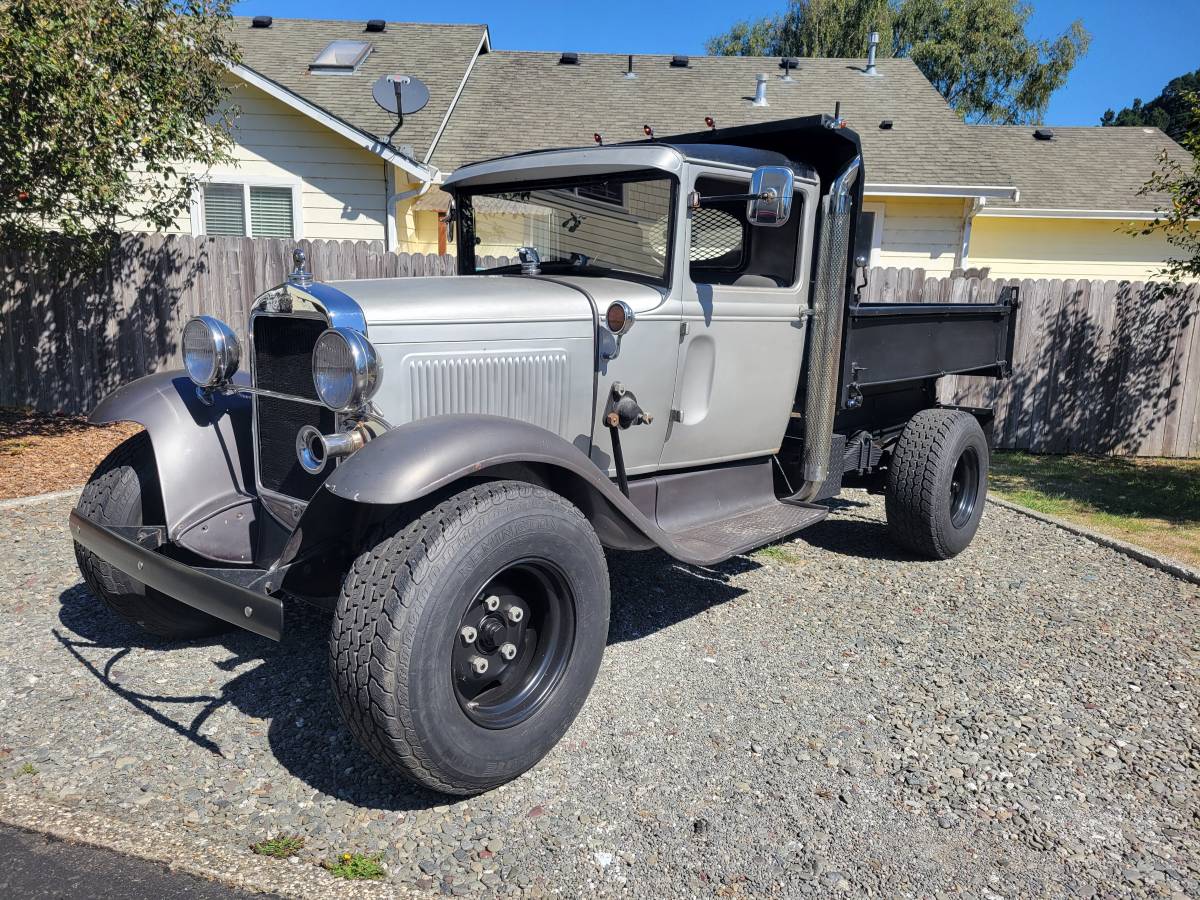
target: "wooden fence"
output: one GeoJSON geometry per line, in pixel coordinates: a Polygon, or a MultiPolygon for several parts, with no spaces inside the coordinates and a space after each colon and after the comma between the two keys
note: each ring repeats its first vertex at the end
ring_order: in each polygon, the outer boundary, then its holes
{"type": "MultiPolygon", "coordinates": [[[[1001,281],[975,277],[928,277],[919,269],[873,269],[864,298],[881,302],[992,302],[1004,285],[1019,284],[1021,295],[1013,377],[1002,382],[973,378],[945,378],[941,387],[944,401],[996,407],[998,445],[1042,452],[1080,452],[1153,456],[1200,456],[1200,288],[1110,281],[1056,280],[1001,281]]],[[[101,273],[86,278],[71,274],[62,260],[0,253],[0,404],[77,412],[88,410],[110,389],[149,372],[179,365],[178,334],[187,317],[207,312],[231,324],[243,339],[249,303],[265,288],[282,281],[290,267],[291,240],[145,236],[126,237],[101,273]]],[[[454,256],[386,253],[379,242],[304,242],[311,269],[319,280],[454,274],[454,256]]]]}

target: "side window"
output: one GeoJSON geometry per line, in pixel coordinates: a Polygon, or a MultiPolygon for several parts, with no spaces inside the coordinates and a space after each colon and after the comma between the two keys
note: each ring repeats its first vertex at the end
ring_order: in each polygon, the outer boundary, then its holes
{"type": "Polygon", "coordinates": [[[723,195],[744,195],[749,188],[749,179],[702,175],[694,181],[695,190],[705,197],[712,198],[700,208],[691,212],[689,266],[692,283],[761,288],[791,287],[795,282],[800,227],[804,217],[803,197],[799,192],[795,195],[791,217],[784,226],[777,228],[753,227],[746,220],[746,200],[715,200],[723,195]]]}
{"type": "Polygon", "coordinates": [[[721,208],[707,207],[694,212],[691,227],[691,243],[689,249],[689,262],[700,263],[707,267],[739,269],[743,261],[746,226],[733,214],[721,208]]]}

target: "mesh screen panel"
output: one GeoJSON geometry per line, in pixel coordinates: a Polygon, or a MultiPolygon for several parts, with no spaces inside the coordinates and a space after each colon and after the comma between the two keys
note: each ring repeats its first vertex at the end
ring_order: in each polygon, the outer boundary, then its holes
{"type": "MultiPolygon", "coordinates": [[[[295,445],[297,433],[304,425],[313,425],[326,434],[332,433],[336,426],[335,414],[327,408],[290,400],[259,396],[254,399],[258,441],[257,447],[259,480],[265,489],[304,500],[310,499],[331,470],[332,465],[319,475],[312,475],[304,471],[297,458],[295,445]]],[[[253,322],[255,383],[258,388],[316,400],[312,374],[312,353],[317,339],[327,326],[324,320],[281,316],[257,316],[253,322]]]]}

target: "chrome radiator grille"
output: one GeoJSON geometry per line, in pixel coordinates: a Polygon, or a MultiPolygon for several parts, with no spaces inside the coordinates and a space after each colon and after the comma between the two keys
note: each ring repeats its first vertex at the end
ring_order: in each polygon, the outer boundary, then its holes
{"type": "MultiPolygon", "coordinates": [[[[256,455],[259,483],[263,489],[302,500],[310,499],[328,474],[312,475],[304,471],[297,458],[295,443],[298,431],[305,425],[312,425],[327,434],[336,430],[335,414],[325,407],[288,399],[257,395],[255,399],[256,455]]],[[[253,321],[253,366],[255,386],[259,389],[315,401],[317,397],[312,376],[312,351],[317,339],[328,326],[323,318],[259,315],[253,321]]]]}

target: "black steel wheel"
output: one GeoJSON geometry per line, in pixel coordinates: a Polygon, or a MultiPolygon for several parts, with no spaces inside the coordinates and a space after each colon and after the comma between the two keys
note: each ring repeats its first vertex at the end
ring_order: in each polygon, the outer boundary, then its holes
{"type": "Polygon", "coordinates": [[[961,528],[969,522],[974,515],[975,509],[979,494],[979,472],[980,466],[978,452],[974,446],[966,446],[958,457],[951,478],[950,495],[949,499],[951,523],[957,528],[961,528]]]}
{"type": "Polygon", "coordinates": [[[569,582],[555,564],[545,559],[525,559],[506,568],[491,579],[467,606],[453,641],[451,675],[459,703],[469,718],[482,726],[495,729],[511,727],[533,715],[548,698],[568,667],[575,639],[575,601],[569,582]]]}
{"type": "Polygon", "coordinates": [[[921,555],[937,559],[946,559],[964,550],[974,537],[982,516],[986,496],[989,453],[986,437],[976,418],[966,411],[948,409],[927,409],[909,419],[891,454],[886,493],[886,509],[889,531],[898,544],[921,555]]]}
{"type": "Polygon", "coordinates": [[[447,794],[475,794],[511,780],[538,762],[556,744],[580,710],[596,676],[607,639],[609,606],[608,577],[603,551],[590,524],[572,503],[542,488],[520,482],[489,482],[464,489],[413,520],[399,519],[380,526],[344,581],[330,636],[330,658],[335,697],[349,729],[376,758],[400,775],[447,794]]]}

